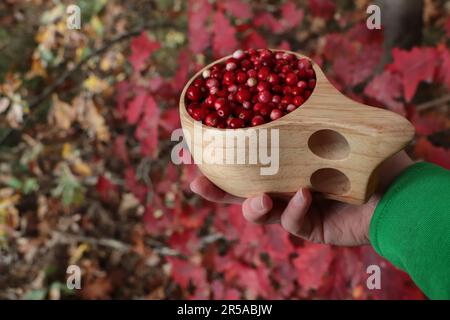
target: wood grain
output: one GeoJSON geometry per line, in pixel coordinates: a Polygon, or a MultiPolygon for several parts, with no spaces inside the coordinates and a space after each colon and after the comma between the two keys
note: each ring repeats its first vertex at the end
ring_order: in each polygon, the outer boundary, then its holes
{"type": "MultiPolygon", "coordinates": [[[[312,95],[302,106],[278,120],[250,129],[258,131],[262,129],[279,129],[279,171],[274,175],[261,175],[260,168],[266,166],[259,164],[230,165],[222,164],[199,164],[199,168],[205,176],[222,189],[234,195],[246,197],[262,193],[275,194],[292,194],[303,186],[322,193],[327,198],[354,204],[360,204],[366,202],[374,191],[378,180],[377,168],[383,161],[403,149],[414,138],[414,127],[404,118],[390,111],[365,105],[354,101],[340,93],[327,79],[322,70],[312,61],[317,79],[317,84],[312,95]]],[[[185,87],[180,98],[180,114],[183,131],[193,136],[194,121],[187,113],[185,103],[185,92],[190,83],[206,69],[229,58],[226,57],[207,66],[192,77],[185,87]]],[[[222,137],[226,130],[202,126],[202,130],[222,137]]],[[[245,134],[247,129],[237,129],[238,134],[245,134]]],[[[203,141],[197,142],[197,147],[204,147],[203,141]]],[[[304,56],[290,51],[300,58],[304,56]]]]}

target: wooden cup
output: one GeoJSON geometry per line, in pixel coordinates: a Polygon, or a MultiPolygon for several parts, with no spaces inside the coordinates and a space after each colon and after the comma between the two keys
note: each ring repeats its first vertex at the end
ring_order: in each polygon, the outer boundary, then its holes
{"type": "MultiPolygon", "coordinates": [[[[203,149],[206,145],[204,141],[193,141],[189,147],[195,161],[204,175],[221,189],[236,196],[247,197],[263,193],[274,195],[289,195],[294,193],[301,187],[306,187],[314,191],[323,193],[323,197],[353,204],[361,204],[366,202],[376,189],[378,178],[377,169],[382,162],[404,148],[414,138],[414,127],[403,117],[390,111],[365,105],[354,101],[340,93],[328,80],[318,65],[311,61],[316,74],[317,84],[312,94],[306,102],[295,110],[279,119],[257,127],[232,130],[212,128],[196,122],[202,133],[225,138],[226,132],[232,131],[237,135],[247,135],[251,129],[258,134],[262,130],[268,131],[278,128],[279,138],[277,149],[279,156],[279,170],[274,175],[261,175],[261,168],[268,167],[260,163],[252,164],[221,164],[199,163],[199,153],[193,152],[193,148],[203,149]]],[[[185,102],[185,94],[192,81],[214,64],[224,62],[228,56],[205,67],[192,77],[183,90],[180,99],[180,116],[184,134],[193,137],[195,120],[187,113],[185,102]]],[[[237,150],[229,150],[224,144],[223,154],[237,150]]],[[[300,58],[310,58],[286,50],[300,58]]],[[[250,152],[247,144],[240,152],[250,152]]],[[[268,144],[268,149],[273,141],[268,144]]]]}

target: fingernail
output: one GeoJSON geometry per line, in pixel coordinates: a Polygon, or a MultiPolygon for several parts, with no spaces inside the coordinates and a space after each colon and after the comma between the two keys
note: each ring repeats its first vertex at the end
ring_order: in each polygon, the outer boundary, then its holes
{"type": "Polygon", "coordinates": [[[195,183],[193,182],[190,183],[190,188],[192,192],[197,193],[199,193],[196,191],[198,191],[195,183]]]}
{"type": "Polygon", "coordinates": [[[293,199],[296,206],[300,206],[304,203],[304,199],[303,192],[302,190],[299,190],[295,195],[293,199]]]}
{"type": "Polygon", "coordinates": [[[261,196],[259,197],[258,197],[251,199],[250,204],[251,208],[256,212],[261,212],[265,210],[263,201],[264,201],[262,196],[261,196]]]}

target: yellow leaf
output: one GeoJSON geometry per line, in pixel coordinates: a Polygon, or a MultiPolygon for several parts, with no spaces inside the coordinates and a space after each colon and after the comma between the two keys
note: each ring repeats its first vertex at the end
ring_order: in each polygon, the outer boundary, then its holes
{"type": "Polygon", "coordinates": [[[74,162],[73,167],[73,169],[76,174],[77,172],[77,174],[85,177],[93,175],[90,167],[84,162],[80,159],[78,159],[74,162]]]}
{"type": "Polygon", "coordinates": [[[76,107],[78,111],[78,119],[83,129],[88,131],[91,135],[95,135],[98,140],[103,141],[110,141],[110,135],[109,130],[101,113],[98,111],[91,98],[88,98],[82,95],[75,98],[73,103],[76,107]]]}
{"type": "Polygon", "coordinates": [[[82,257],[85,252],[89,250],[89,244],[85,243],[82,243],[75,249],[71,255],[70,260],[70,264],[76,264],[82,257]]]}
{"type": "Polygon", "coordinates": [[[62,149],[61,154],[64,159],[70,159],[72,157],[73,149],[71,144],[69,143],[64,143],[62,149]]]}
{"type": "Polygon", "coordinates": [[[95,93],[99,93],[106,89],[108,87],[108,83],[104,80],[103,80],[92,74],[84,81],[83,86],[89,91],[95,93]]]}
{"type": "Polygon", "coordinates": [[[68,104],[60,100],[55,93],[52,97],[52,106],[48,116],[48,120],[49,124],[61,129],[66,130],[70,128],[76,116],[74,108],[68,104]]]}

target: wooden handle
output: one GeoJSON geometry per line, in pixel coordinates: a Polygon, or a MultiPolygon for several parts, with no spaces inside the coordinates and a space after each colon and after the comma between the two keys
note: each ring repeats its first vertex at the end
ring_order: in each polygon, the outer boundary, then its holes
{"type": "MultiPolygon", "coordinates": [[[[277,194],[290,194],[296,192],[301,186],[323,193],[325,197],[349,203],[358,204],[366,202],[376,188],[378,178],[376,169],[385,160],[405,147],[414,138],[414,127],[404,118],[397,114],[383,109],[367,106],[354,101],[340,93],[327,79],[321,69],[313,62],[313,67],[316,73],[317,83],[312,95],[301,107],[279,119],[249,130],[279,129],[279,171],[274,175],[261,175],[260,169],[265,165],[257,164],[234,165],[218,164],[199,164],[200,169],[211,181],[224,190],[236,196],[247,197],[262,193],[277,194]]],[[[194,121],[187,113],[184,101],[187,87],[209,65],[197,73],[185,87],[180,97],[180,112],[183,131],[193,137],[194,121]]],[[[226,130],[213,128],[201,125],[202,132],[209,131],[217,136],[225,135],[226,130]]],[[[204,143],[197,141],[190,146],[191,152],[196,142],[199,148],[205,147],[204,143]]],[[[238,129],[239,134],[245,134],[247,129],[238,129]]],[[[225,155],[227,149],[225,145],[223,149],[225,155]]],[[[223,61],[226,57],[212,64],[223,61]]],[[[304,56],[291,52],[300,57],[304,56]]]]}

